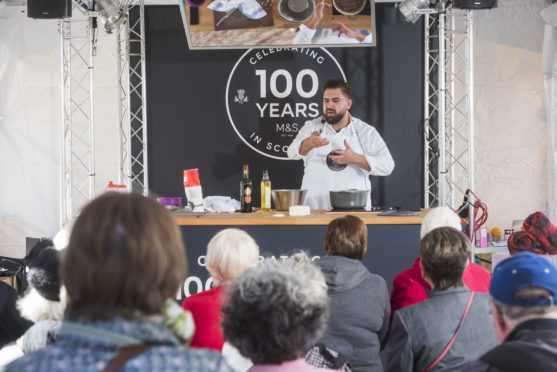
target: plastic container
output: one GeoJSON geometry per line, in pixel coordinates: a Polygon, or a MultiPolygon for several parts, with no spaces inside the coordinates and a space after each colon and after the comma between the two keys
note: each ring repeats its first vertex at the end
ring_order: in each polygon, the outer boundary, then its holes
{"type": "Polygon", "coordinates": [[[159,197],[156,201],[165,206],[175,206],[179,207],[182,206],[182,198],[180,197],[159,197]]]}

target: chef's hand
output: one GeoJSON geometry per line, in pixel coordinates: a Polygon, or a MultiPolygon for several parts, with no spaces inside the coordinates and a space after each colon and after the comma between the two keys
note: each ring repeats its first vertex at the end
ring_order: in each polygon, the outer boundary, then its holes
{"type": "Polygon", "coordinates": [[[356,39],[361,42],[365,39],[365,35],[355,30],[351,29],[340,22],[332,22],[331,24],[332,28],[334,31],[338,31],[338,37],[339,37],[344,33],[348,37],[356,39]]]}
{"type": "Polygon", "coordinates": [[[303,141],[302,142],[300,146],[299,153],[302,155],[307,155],[307,154],[311,149],[327,145],[329,142],[326,138],[322,138],[319,131],[314,131],[310,136],[303,141]]]}
{"type": "Polygon", "coordinates": [[[345,150],[332,150],[337,155],[328,155],[332,160],[339,164],[354,164],[367,171],[371,170],[370,166],[367,161],[364,155],[359,154],[355,153],[349,145],[346,139],[344,141],[345,146],[345,150]]]}
{"type": "Polygon", "coordinates": [[[306,25],[309,29],[311,29],[315,30],[323,18],[325,9],[329,9],[333,6],[330,4],[322,2],[322,3],[317,4],[314,12],[311,18],[306,25]]]}

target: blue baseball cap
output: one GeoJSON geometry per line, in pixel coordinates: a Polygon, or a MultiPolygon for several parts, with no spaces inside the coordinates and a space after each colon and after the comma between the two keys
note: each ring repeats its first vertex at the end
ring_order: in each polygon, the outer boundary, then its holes
{"type": "Polygon", "coordinates": [[[557,270],[547,259],[539,255],[524,251],[503,260],[495,267],[492,278],[489,292],[492,297],[501,302],[510,305],[514,305],[526,307],[537,306],[545,306],[556,305],[557,291],[557,270]],[[550,299],[532,300],[520,299],[515,297],[516,291],[528,287],[540,287],[549,291],[552,295],[550,299]]]}

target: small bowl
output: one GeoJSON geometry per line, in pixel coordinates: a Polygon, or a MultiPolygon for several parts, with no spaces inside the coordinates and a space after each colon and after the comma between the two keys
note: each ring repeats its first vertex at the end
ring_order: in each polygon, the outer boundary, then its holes
{"type": "Polygon", "coordinates": [[[314,0],[280,0],[278,7],[279,13],[283,18],[289,21],[294,22],[303,22],[309,19],[313,14],[315,10],[315,5],[314,0]]]}
{"type": "Polygon", "coordinates": [[[180,207],[182,204],[182,198],[180,197],[158,197],[156,201],[165,206],[175,206],[180,207]]]}
{"type": "Polygon", "coordinates": [[[338,12],[345,15],[350,16],[356,15],[362,11],[364,9],[366,4],[368,0],[360,0],[358,1],[361,1],[361,5],[357,8],[346,10],[346,9],[342,7],[342,4],[346,2],[357,3],[358,0],[338,0],[333,0],[333,5],[338,12]]]}
{"type": "Polygon", "coordinates": [[[307,190],[289,189],[281,189],[277,190],[272,190],[272,200],[275,206],[275,209],[281,211],[288,211],[290,206],[301,205],[303,204],[307,190]]]}
{"type": "Polygon", "coordinates": [[[192,7],[199,7],[205,4],[206,0],[184,0],[192,7]]]}

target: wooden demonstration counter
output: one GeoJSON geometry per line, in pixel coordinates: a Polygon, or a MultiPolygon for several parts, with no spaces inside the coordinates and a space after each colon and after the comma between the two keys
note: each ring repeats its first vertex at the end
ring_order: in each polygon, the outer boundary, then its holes
{"type": "Polygon", "coordinates": [[[315,210],[308,216],[290,217],[287,212],[257,212],[245,214],[239,213],[211,213],[194,216],[175,215],[174,219],[181,229],[189,264],[189,272],[181,291],[182,298],[209,288],[212,283],[205,266],[205,256],[207,245],[213,236],[224,228],[239,228],[249,233],[259,245],[261,257],[279,260],[301,250],[306,252],[314,261],[325,254],[323,243],[328,223],[333,219],[349,214],[357,215],[366,223],[368,231],[368,242],[367,251],[362,262],[371,272],[382,276],[390,289],[395,275],[411,267],[418,254],[419,232],[424,213],[423,211],[417,216],[379,216],[377,212],[359,212],[337,213],[315,210]]]}
{"type": "Polygon", "coordinates": [[[251,213],[210,213],[203,215],[173,215],[177,224],[183,226],[215,226],[238,225],[244,226],[249,225],[328,225],[329,222],[336,218],[351,214],[359,217],[368,225],[408,225],[415,224],[420,225],[423,219],[424,213],[423,211],[416,216],[379,216],[379,212],[329,212],[321,210],[312,210],[310,215],[306,216],[289,216],[288,211],[273,211],[271,212],[264,212],[258,211],[251,213]]]}

